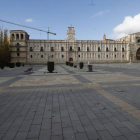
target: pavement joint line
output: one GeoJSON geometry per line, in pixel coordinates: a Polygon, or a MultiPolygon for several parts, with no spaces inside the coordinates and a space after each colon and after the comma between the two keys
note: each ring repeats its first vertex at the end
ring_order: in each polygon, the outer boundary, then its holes
{"type": "Polygon", "coordinates": [[[101,88],[100,89],[101,85],[100,87],[97,83],[96,86],[92,86],[92,88],[102,95],[106,98],[113,102],[114,103],[125,111],[129,113],[130,114],[135,117],[135,118],[140,120],[140,110],[124,101],[115,96],[110,93],[106,91],[101,88]]]}
{"type": "Polygon", "coordinates": [[[5,89],[9,86],[2,86],[1,88],[0,86],[0,91],[5,89]]]}
{"type": "MultiPolygon", "coordinates": [[[[78,87],[67,87],[53,88],[42,88],[28,89],[12,89],[14,90],[10,89],[1,91],[3,93],[11,92],[9,93],[16,92],[20,92],[18,91],[22,92],[26,92],[33,91],[36,89],[38,91],[50,91],[63,90],[68,90],[77,89],[81,87],[76,86],[78,87]]],[[[86,88],[86,86],[82,86],[81,89],[86,88]]],[[[90,87],[89,86],[89,88],[90,88],[90,87]]]]}
{"type": "Polygon", "coordinates": [[[120,84],[118,85],[103,85],[102,87],[106,88],[109,87],[119,87],[122,86],[120,87],[129,86],[140,86],[140,84],[120,84]]]}

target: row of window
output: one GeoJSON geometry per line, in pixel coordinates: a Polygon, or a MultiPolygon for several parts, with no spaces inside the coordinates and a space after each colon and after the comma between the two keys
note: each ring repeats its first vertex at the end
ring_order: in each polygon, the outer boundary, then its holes
{"type": "Polygon", "coordinates": [[[16,34],[12,34],[11,39],[14,40],[15,40],[15,36],[17,41],[18,39],[19,41],[19,36],[20,38],[20,39],[24,39],[24,35],[22,34],[19,35],[19,34],[14,35],[16,34]]]}
{"type": "MultiPolygon", "coordinates": [[[[71,53],[73,50],[71,46],[69,50],[71,53]]],[[[98,52],[102,51],[101,50],[99,46],[98,48],[98,52]]],[[[42,46],[40,49],[40,51],[44,51],[42,46]]],[[[33,51],[33,49],[34,48],[30,47],[30,51],[33,51]]],[[[54,49],[55,48],[51,47],[51,51],[54,51],[54,49]]],[[[61,51],[64,51],[64,49],[65,48],[61,47],[61,51]]],[[[107,46],[106,50],[108,53],[109,50],[107,46]]],[[[89,48],[90,47],[87,47],[87,51],[90,51],[89,48]]],[[[115,47],[114,49],[115,53],[117,50],[115,47]]],[[[123,47],[122,50],[123,53],[125,51],[123,47]]],[[[78,47],[78,51],[80,51],[80,47],[78,47]]]]}
{"type": "MultiPolygon", "coordinates": [[[[33,58],[33,55],[30,55],[30,58],[33,58]]],[[[109,58],[108,54],[107,56],[106,54],[106,58],[109,58]]],[[[60,56],[63,58],[64,58],[64,55],[60,56]]],[[[53,58],[55,56],[52,55],[51,57],[53,58]]],[[[114,57],[116,58],[118,56],[115,55],[114,57]]],[[[41,55],[41,58],[43,58],[43,55],[41,55]]],[[[98,58],[100,58],[100,55],[98,55],[98,58]]],[[[124,55],[122,55],[122,58],[124,58],[124,55]]],[[[77,56],[80,58],[80,55],[77,56]]]]}

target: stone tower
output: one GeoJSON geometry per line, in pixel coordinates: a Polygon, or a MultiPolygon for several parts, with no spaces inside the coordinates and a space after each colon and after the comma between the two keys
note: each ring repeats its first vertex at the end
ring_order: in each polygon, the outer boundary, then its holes
{"type": "Polygon", "coordinates": [[[72,28],[72,24],[69,28],[68,26],[67,33],[67,37],[68,35],[67,40],[71,41],[74,40],[75,40],[75,31],[73,26],[72,28]]]}
{"type": "Polygon", "coordinates": [[[10,38],[11,54],[11,62],[25,62],[26,64],[27,60],[27,40],[29,40],[29,36],[25,31],[21,30],[11,30],[10,33],[10,38]]]}
{"type": "Polygon", "coordinates": [[[104,33],[103,37],[103,41],[106,41],[106,35],[104,33]]]}

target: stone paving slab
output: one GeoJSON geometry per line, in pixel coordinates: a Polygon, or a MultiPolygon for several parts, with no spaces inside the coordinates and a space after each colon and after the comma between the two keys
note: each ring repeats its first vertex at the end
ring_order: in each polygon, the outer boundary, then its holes
{"type": "Polygon", "coordinates": [[[18,81],[12,84],[11,83],[11,87],[22,86],[35,86],[50,85],[65,84],[78,84],[80,83],[79,80],[78,80],[74,77],[73,77],[70,75],[60,75],[62,76],[56,75],[58,76],[54,75],[56,76],[31,76],[25,77],[18,81]]]}
{"type": "Polygon", "coordinates": [[[84,83],[90,83],[92,82],[83,77],[79,75],[72,75],[81,82],[84,83]]]}
{"type": "Polygon", "coordinates": [[[49,85],[35,86],[21,86],[9,87],[5,89],[9,90],[12,89],[10,90],[18,89],[16,90],[21,89],[29,89],[38,88],[36,89],[44,88],[42,89],[47,88],[57,88],[61,87],[59,88],[63,87],[61,88],[66,87],[73,87],[74,88],[75,87],[82,86],[82,84],[59,84],[55,85],[49,85]]]}
{"type": "Polygon", "coordinates": [[[59,79],[52,80],[52,85],[46,81],[44,85],[42,85],[42,75],[38,75],[44,72],[45,67],[41,66],[36,66],[36,71],[31,75],[23,75],[18,72],[18,68],[6,71],[13,71],[16,76],[16,72],[21,79],[16,82],[16,80],[10,81],[10,72],[8,81],[7,85],[4,81],[0,81],[4,86],[0,91],[0,139],[5,140],[67,140],[131,140],[140,140],[140,97],[139,93],[140,89],[139,86],[135,86],[134,83],[139,81],[139,78],[135,76],[130,76],[130,72],[135,69],[125,66],[125,68],[119,68],[115,65],[111,67],[94,65],[95,70],[97,71],[97,75],[91,73],[86,74],[86,68],[80,70],[63,65],[59,65],[54,68],[59,71],[65,71],[65,77],[71,81],[58,80],[64,76],[57,74],[51,75],[47,74],[43,77],[46,79],[57,77],[59,79]],[[105,80],[109,82],[108,77],[110,75],[110,83],[112,87],[104,87],[105,80]],[[132,85],[130,86],[123,85],[127,83],[132,85]],[[117,78],[112,77],[112,72],[117,78]],[[34,80],[39,80],[37,85],[34,80]],[[117,83],[121,87],[116,87],[117,83]],[[123,80],[119,79],[122,75],[123,80]],[[101,84],[97,82],[98,80],[101,84]],[[100,75],[98,69],[101,74],[100,75]]]}
{"type": "Polygon", "coordinates": [[[19,81],[19,80],[23,78],[21,77],[16,77],[14,78],[13,78],[0,84],[0,86],[8,86],[14,83],[15,82],[19,81]]]}

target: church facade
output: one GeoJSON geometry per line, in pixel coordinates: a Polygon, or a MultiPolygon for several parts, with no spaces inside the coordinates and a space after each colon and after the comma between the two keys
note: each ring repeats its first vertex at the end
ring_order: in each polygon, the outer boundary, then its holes
{"type": "Polygon", "coordinates": [[[99,63],[124,62],[128,62],[132,61],[137,62],[137,60],[140,60],[140,33],[131,34],[123,38],[117,39],[119,40],[114,40],[106,39],[106,35],[103,35],[103,40],[76,40],[75,37],[75,31],[74,27],[68,27],[67,32],[67,39],[63,40],[37,40],[29,39],[29,36],[25,31],[21,30],[11,30],[10,32],[11,54],[11,61],[13,62],[17,62],[32,63],[41,64],[45,63],[49,61],[53,61],[56,63],[64,63],[67,61],[72,61],[75,63],[83,62],[87,63],[88,61],[91,63],[99,63]]]}

